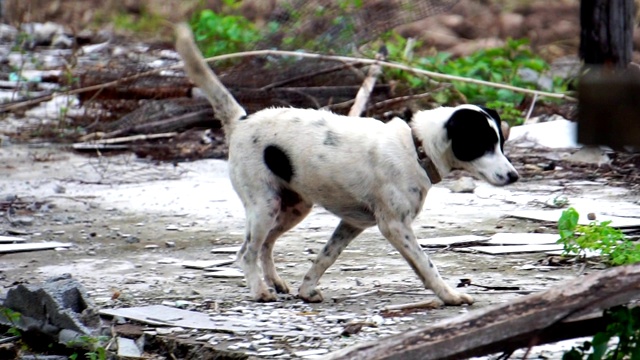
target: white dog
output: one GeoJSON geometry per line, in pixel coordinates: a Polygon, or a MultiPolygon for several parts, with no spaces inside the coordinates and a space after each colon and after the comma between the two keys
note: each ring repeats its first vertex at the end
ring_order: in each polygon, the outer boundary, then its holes
{"type": "Polygon", "coordinates": [[[422,209],[429,188],[453,169],[463,169],[495,185],[502,186],[516,181],[519,175],[501,151],[504,140],[498,115],[495,111],[472,105],[439,108],[415,113],[407,122],[397,118],[385,123],[369,118],[344,117],[327,111],[287,108],[270,108],[248,115],[208,67],[194,43],[192,34],[187,25],[181,23],[177,28],[176,47],[183,59],[186,71],[193,82],[204,91],[213,107],[215,115],[222,122],[229,146],[229,168],[231,181],[246,210],[246,229],[244,242],[238,256],[253,297],[256,301],[276,301],[278,293],[289,293],[289,286],[276,272],[272,255],[275,241],[309,214],[313,204],[318,204],[342,219],[339,225],[305,276],[298,292],[300,298],[308,302],[319,302],[324,299],[316,287],[320,278],[352,240],[366,228],[376,225],[384,236],[406,260],[427,288],[431,289],[445,304],[456,305],[474,302],[469,295],[457,292],[443,281],[434,265],[418,244],[411,227],[412,222],[422,209]]]}

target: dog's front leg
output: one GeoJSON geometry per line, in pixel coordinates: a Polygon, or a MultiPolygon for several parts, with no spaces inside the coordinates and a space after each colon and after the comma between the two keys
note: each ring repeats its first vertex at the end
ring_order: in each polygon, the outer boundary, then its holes
{"type": "Polygon", "coordinates": [[[379,221],[378,225],[381,232],[400,253],[406,260],[423,282],[424,286],[432,290],[445,304],[450,305],[473,304],[473,299],[470,295],[458,292],[443,281],[436,267],[421,248],[417,242],[409,222],[408,224],[396,219],[386,217],[379,221]]]}
{"type": "Polygon", "coordinates": [[[323,301],[323,297],[320,291],[316,289],[317,284],[320,278],[324,273],[336,260],[341,253],[355,237],[357,237],[364,229],[356,227],[345,222],[341,221],[329,240],[325,245],[322,251],[313,262],[312,266],[304,277],[303,282],[299,289],[299,297],[306,302],[314,303],[323,301]]]}

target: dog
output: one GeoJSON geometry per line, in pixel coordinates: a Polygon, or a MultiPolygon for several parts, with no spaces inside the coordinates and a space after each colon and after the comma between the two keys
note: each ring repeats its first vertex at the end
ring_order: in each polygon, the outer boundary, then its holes
{"type": "Polygon", "coordinates": [[[503,153],[504,138],[499,115],[493,110],[473,105],[465,105],[418,111],[405,121],[397,117],[386,123],[370,118],[341,116],[324,110],[288,108],[268,108],[249,115],[237,102],[208,66],[194,43],[192,32],[186,24],[177,24],[176,29],[176,48],[182,58],[187,75],[206,95],[223,127],[229,148],[229,169],[231,182],[246,210],[246,227],[244,241],[237,258],[243,270],[253,298],[260,302],[277,301],[277,293],[289,293],[289,285],[277,274],[272,254],[275,241],[307,216],[316,203],[342,219],[339,224],[303,279],[297,295],[305,302],[321,302],[324,298],[316,286],[322,275],[336,260],[343,250],[365,229],[377,225],[381,233],[405,259],[427,288],[431,290],[447,305],[473,304],[473,297],[455,290],[442,280],[436,267],[420,247],[412,230],[412,222],[420,212],[429,188],[454,169],[462,169],[496,186],[503,186],[517,181],[519,175],[503,153]]]}

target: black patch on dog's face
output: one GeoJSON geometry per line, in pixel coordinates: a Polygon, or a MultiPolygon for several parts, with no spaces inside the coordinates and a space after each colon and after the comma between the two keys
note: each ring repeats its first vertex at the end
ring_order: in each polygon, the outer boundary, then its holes
{"type": "Polygon", "coordinates": [[[490,126],[488,121],[496,121],[496,119],[491,119],[483,112],[470,109],[461,109],[454,112],[445,125],[448,137],[452,143],[452,149],[455,157],[462,161],[472,161],[495,151],[496,144],[500,141],[503,141],[499,123],[497,124],[498,128],[498,132],[490,126]]]}
{"type": "Polygon", "coordinates": [[[326,131],[326,135],[325,139],[323,143],[324,145],[333,146],[338,146],[340,140],[338,135],[334,132],[330,130],[326,131]]]}
{"type": "Polygon", "coordinates": [[[290,160],[289,156],[279,147],[275,145],[270,145],[265,148],[263,155],[263,159],[266,165],[272,173],[279,177],[287,182],[290,182],[295,173],[290,160]]]}

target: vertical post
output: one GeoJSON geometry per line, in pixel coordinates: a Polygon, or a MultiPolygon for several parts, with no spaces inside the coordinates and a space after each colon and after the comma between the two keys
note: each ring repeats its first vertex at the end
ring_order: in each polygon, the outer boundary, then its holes
{"type": "Polygon", "coordinates": [[[586,65],[602,65],[608,68],[626,68],[631,60],[633,44],[633,23],[635,11],[635,5],[633,0],[581,0],[580,13],[581,28],[580,49],[580,55],[586,65]]]}

